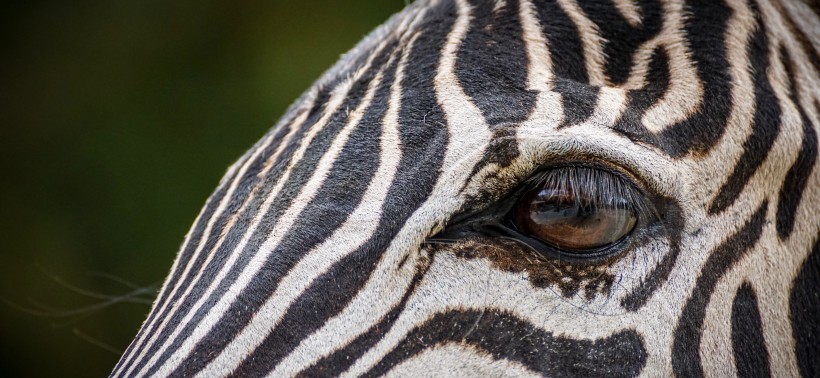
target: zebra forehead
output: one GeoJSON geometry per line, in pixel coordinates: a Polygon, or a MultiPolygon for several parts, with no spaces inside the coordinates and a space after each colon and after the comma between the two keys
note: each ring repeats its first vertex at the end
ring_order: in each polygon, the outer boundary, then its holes
{"type": "Polygon", "coordinates": [[[815,213],[820,205],[820,175],[816,170],[820,83],[817,54],[817,16],[806,4],[759,1],[631,1],[426,0],[413,3],[367,37],[306,92],[264,138],[230,168],[191,229],[149,317],[112,375],[349,375],[416,374],[618,375],[722,375],[780,371],[810,375],[818,369],[813,356],[820,339],[811,314],[820,313],[816,278],[819,234],[815,213]]]}
{"type": "MultiPolygon", "coordinates": [[[[401,84],[407,94],[431,90],[423,72],[434,72],[446,59],[453,59],[452,80],[482,115],[481,120],[494,129],[496,137],[515,133],[504,128],[516,128],[526,121],[550,130],[582,125],[607,127],[637,143],[656,148],[674,158],[707,153],[721,141],[727,129],[745,129],[754,123],[760,130],[777,130],[779,111],[776,101],[764,101],[759,97],[773,96],[767,73],[771,65],[767,48],[782,41],[769,42],[764,20],[766,14],[753,4],[712,2],[686,8],[678,2],[635,4],[627,2],[577,4],[567,1],[535,3],[513,1],[465,3],[470,9],[465,19],[465,32],[455,41],[444,42],[457,17],[457,2],[451,1],[419,1],[389,21],[327,73],[312,92],[319,99],[318,104],[305,100],[303,106],[324,106],[327,111],[333,111],[335,103],[322,101],[325,91],[336,91],[338,99],[364,95],[365,87],[350,89],[356,82],[386,68],[387,62],[405,55],[413,55],[401,84]],[[742,105],[754,110],[754,103],[765,104],[754,120],[732,114],[742,105]],[[578,30],[583,27],[601,30],[596,39],[578,30]],[[458,43],[456,48],[444,49],[444,44],[458,43]]],[[[417,123],[405,122],[402,126],[423,128],[440,120],[426,117],[437,111],[437,102],[402,102],[402,112],[417,123]]],[[[376,101],[387,101],[388,93],[376,93],[376,101]]],[[[442,87],[443,94],[453,88],[442,87]]]]}

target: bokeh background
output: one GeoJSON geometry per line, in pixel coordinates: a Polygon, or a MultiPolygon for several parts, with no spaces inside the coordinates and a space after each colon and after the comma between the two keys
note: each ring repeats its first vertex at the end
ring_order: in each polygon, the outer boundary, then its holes
{"type": "Polygon", "coordinates": [[[135,334],[191,223],[228,166],[268,130],[293,100],[363,36],[405,5],[405,0],[290,0],[286,1],[210,0],[102,0],[79,2],[34,0],[5,5],[0,19],[0,230],[0,376],[106,376],[135,334]]]}

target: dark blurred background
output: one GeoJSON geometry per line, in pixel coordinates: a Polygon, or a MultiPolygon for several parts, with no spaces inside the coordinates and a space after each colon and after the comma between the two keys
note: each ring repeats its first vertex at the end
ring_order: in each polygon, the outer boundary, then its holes
{"type": "Polygon", "coordinates": [[[405,5],[405,0],[292,0],[288,1],[168,0],[66,2],[53,0],[8,3],[0,14],[0,169],[0,286],[0,376],[106,376],[136,332],[191,223],[229,165],[267,131],[301,92],[367,33],[405,5]]]}

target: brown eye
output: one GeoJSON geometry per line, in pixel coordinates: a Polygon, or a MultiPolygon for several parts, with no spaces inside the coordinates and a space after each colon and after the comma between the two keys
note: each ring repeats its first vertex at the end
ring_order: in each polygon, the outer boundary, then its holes
{"type": "Polygon", "coordinates": [[[635,211],[630,208],[626,199],[617,198],[601,203],[567,189],[556,189],[542,186],[531,191],[521,198],[514,209],[513,220],[520,231],[545,243],[563,250],[588,251],[609,245],[618,241],[630,233],[636,224],[637,218],[635,211]]]}

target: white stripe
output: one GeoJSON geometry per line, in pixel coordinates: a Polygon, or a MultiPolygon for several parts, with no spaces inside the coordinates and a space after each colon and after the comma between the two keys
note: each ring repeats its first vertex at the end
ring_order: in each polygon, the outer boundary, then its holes
{"type": "Polygon", "coordinates": [[[588,74],[589,84],[596,86],[603,86],[607,84],[604,67],[605,67],[606,58],[603,52],[603,39],[600,35],[597,25],[586,17],[584,13],[574,0],[558,0],[558,3],[564,11],[576,26],[583,45],[583,49],[587,74],[588,74]]]}
{"type": "Polygon", "coordinates": [[[634,0],[614,0],[614,4],[616,8],[621,15],[627,22],[630,26],[635,27],[639,27],[642,23],[640,11],[639,7],[634,0]]]}
{"type": "MultiPolygon", "coordinates": [[[[667,127],[682,121],[692,116],[701,106],[703,99],[703,92],[702,81],[698,79],[698,74],[693,60],[689,58],[691,53],[683,36],[683,11],[681,3],[666,0],[664,4],[664,25],[661,33],[655,41],[664,48],[669,57],[669,86],[663,96],[645,112],[641,120],[642,124],[651,132],[658,133],[667,127]]],[[[648,56],[655,47],[645,49],[648,56]]],[[[647,55],[646,63],[649,59],[647,55]]]]}
{"type": "Polygon", "coordinates": [[[523,35],[523,40],[527,51],[528,65],[528,90],[547,91],[551,90],[551,85],[554,79],[551,57],[548,50],[548,42],[542,33],[540,25],[535,14],[534,7],[530,0],[521,0],[519,9],[520,19],[523,35]]]}
{"type": "Polygon", "coordinates": [[[536,102],[532,113],[527,121],[521,126],[529,125],[532,127],[553,129],[559,125],[563,117],[563,106],[560,95],[553,91],[554,72],[547,40],[542,33],[541,28],[533,10],[533,6],[529,0],[522,0],[520,6],[520,17],[522,26],[524,41],[528,56],[528,89],[538,91],[536,102]]]}

